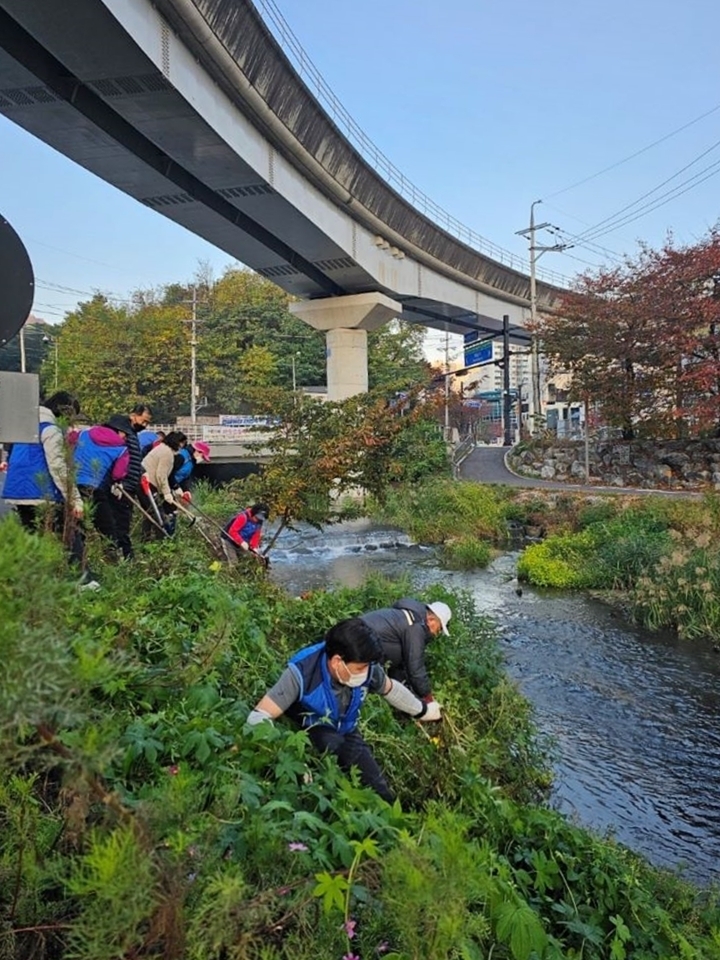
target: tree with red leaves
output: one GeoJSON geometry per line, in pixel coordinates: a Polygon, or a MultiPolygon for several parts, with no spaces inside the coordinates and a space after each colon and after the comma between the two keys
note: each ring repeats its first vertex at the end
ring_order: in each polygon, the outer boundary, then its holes
{"type": "Polygon", "coordinates": [[[621,429],[625,440],[641,435],[658,437],[708,433],[720,435],[720,233],[714,229],[706,239],[691,247],[675,248],[670,239],[659,252],[643,246],[635,259],[628,258],[622,266],[580,276],[575,289],[564,295],[556,315],[542,317],[537,328],[552,375],[564,371],[572,375],[571,397],[598,405],[606,422],[621,429]]]}

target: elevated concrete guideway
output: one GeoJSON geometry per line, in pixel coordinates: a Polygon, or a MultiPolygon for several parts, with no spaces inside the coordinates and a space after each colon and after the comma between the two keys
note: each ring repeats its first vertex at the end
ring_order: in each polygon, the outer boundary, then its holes
{"type": "MultiPolygon", "coordinates": [[[[340,315],[347,297],[377,295],[379,304],[406,320],[460,333],[473,328],[492,334],[500,332],[504,313],[518,332],[528,316],[529,276],[469,247],[418,211],[382,179],[338,129],[292,67],[250,0],[154,0],[0,0],[0,112],[103,179],[219,247],[304,301],[335,297],[337,315],[332,327],[336,354],[352,350],[348,329],[361,347],[365,325],[345,326],[340,315]]],[[[551,309],[559,290],[538,282],[538,306],[551,309]]]]}

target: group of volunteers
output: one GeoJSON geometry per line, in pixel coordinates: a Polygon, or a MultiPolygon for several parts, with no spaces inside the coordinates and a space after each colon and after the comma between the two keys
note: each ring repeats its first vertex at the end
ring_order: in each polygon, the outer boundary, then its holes
{"type": "Polygon", "coordinates": [[[361,783],[371,788],[391,804],[394,800],[394,794],[358,727],[360,709],[368,693],[378,693],[394,708],[421,722],[441,720],[441,707],[433,697],[425,663],[426,644],[441,633],[448,635],[447,625],[451,617],[451,607],[440,601],[428,604],[405,597],[392,606],[341,621],[329,630],[322,641],[302,649],[293,656],[275,684],[266,692],[247,717],[250,726],[272,721],[284,714],[305,731],[318,752],[334,754],[345,773],[357,767],[361,783]],[[387,672],[382,665],[389,663],[387,672]]]}
{"type": "MultiPolygon", "coordinates": [[[[112,414],[99,424],[81,427],[75,426],[82,410],[76,397],[65,391],[57,391],[40,403],[37,442],[12,444],[6,467],[2,499],[14,506],[23,525],[33,531],[46,516],[55,532],[65,539],[71,564],[81,575],[80,586],[95,589],[99,587],[98,577],[86,566],[83,517],[91,522],[117,556],[130,561],[134,554],[131,534],[133,513],[136,508],[142,516],[142,538],[169,537],[174,531],[176,511],[192,502],[191,483],[194,466],[210,461],[210,447],[204,440],[191,442],[180,429],[166,433],[151,431],[152,409],[146,404],[135,404],[128,414],[112,414]]],[[[259,554],[260,529],[270,513],[267,504],[256,504],[227,521],[221,536],[229,561],[236,561],[238,549],[259,554]]]]}
{"type": "MultiPolygon", "coordinates": [[[[80,575],[81,587],[99,588],[97,577],[86,567],[83,518],[88,517],[118,557],[129,560],[133,557],[131,525],[135,507],[143,515],[143,537],[168,536],[173,532],[176,511],[193,502],[190,486],[194,465],[211,460],[209,446],[203,440],[191,443],[180,429],[165,434],[151,431],[152,409],[146,404],[136,404],[128,414],[113,414],[99,424],[79,428],[73,425],[81,413],[78,399],[66,391],[56,391],[39,405],[38,440],[33,443],[16,443],[11,446],[2,497],[14,506],[23,525],[34,531],[43,519],[64,539],[72,566],[80,575]]],[[[390,803],[395,797],[358,727],[360,709],[368,693],[378,694],[396,709],[421,722],[440,720],[441,707],[433,697],[425,663],[426,645],[441,633],[447,635],[451,611],[447,604],[403,598],[391,606],[335,623],[322,640],[294,654],[275,684],[269,688],[247,717],[248,725],[271,722],[284,714],[306,731],[317,750],[334,754],[344,772],[356,767],[361,781],[390,803]]],[[[243,553],[265,560],[259,549],[262,527],[271,512],[266,503],[256,503],[231,518],[220,530],[223,549],[228,562],[234,565],[243,553]]]]}

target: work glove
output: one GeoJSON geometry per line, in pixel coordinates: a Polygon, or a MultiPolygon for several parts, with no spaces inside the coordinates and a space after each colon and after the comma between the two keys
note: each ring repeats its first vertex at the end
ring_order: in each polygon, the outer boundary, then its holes
{"type": "Polygon", "coordinates": [[[261,709],[254,708],[249,714],[246,720],[246,723],[251,726],[255,726],[266,721],[273,725],[273,721],[269,713],[261,709]]]}
{"type": "Polygon", "coordinates": [[[435,699],[432,693],[431,692],[421,698],[422,701],[429,704],[430,703],[435,699]]]}
{"type": "Polygon", "coordinates": [[[123,490],[122,485],[118,483],[115,483],[111,485],[110,491],[112,495],[118,499],[122,499],[123,495],[123,490]]]}
{"type": "Polygon", "coordinates": [[[182,501],[187,504],[192,503],[192,495],[190,491],[183,491],[181,497],[182,501]]]}
{"type": "Polygon", "coordinates": [[[244,551],[249,551],[250,547],[247,541],[241,540],[238,546],[244,551]]]}
{"type": "Polygon", "coordinates": [[[173,514],[177,511],[177,507],[175,503],[167,501],[163,501],[161,507],[162,511],[166,514],[173,514]]]}
{"type": "Polygon", "coordinates": [[[427,704],[427,709],[424,715],[418,718],[420,722],[439,721],[441,718],[441,706],[434,700],[427,704]]]}

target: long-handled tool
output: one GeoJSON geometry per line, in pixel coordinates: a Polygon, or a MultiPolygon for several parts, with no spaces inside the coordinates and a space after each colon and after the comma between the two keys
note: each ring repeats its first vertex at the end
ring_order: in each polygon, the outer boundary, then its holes
{"type": "Polygon", "coordinates": [[[163,530],[167,537],[171,537],[174,532],[175,517],[163,518],[154,495],[153,495],[147,475],[141,476],[141,489],[147,500],[155,517],[155,521],[163,530]]]}
{"type": "Polygon", "coordinates": [[[153,517],[148,511],[146,511],[139,501],[128,493],[124,488],[120,487],[122,496],[130,502],[134,507],[138,509],[147,520],[161,531],[165,537],[169,537],[169,534],[164,525],[153,517]]]}
{"type": "MultiPolygon", "coordinates": [[[[220,555],[220,547],[212,537],[204,531],[201,525],[197,525],[196,528],[201,535],[212,548],[214,552],[220,555]]],[[[195,525],[197,521],[197,516],[192,513],[184,504],[176,500],[177,509],[183,514],[189,518],[191,525],[195,525]]]]}

